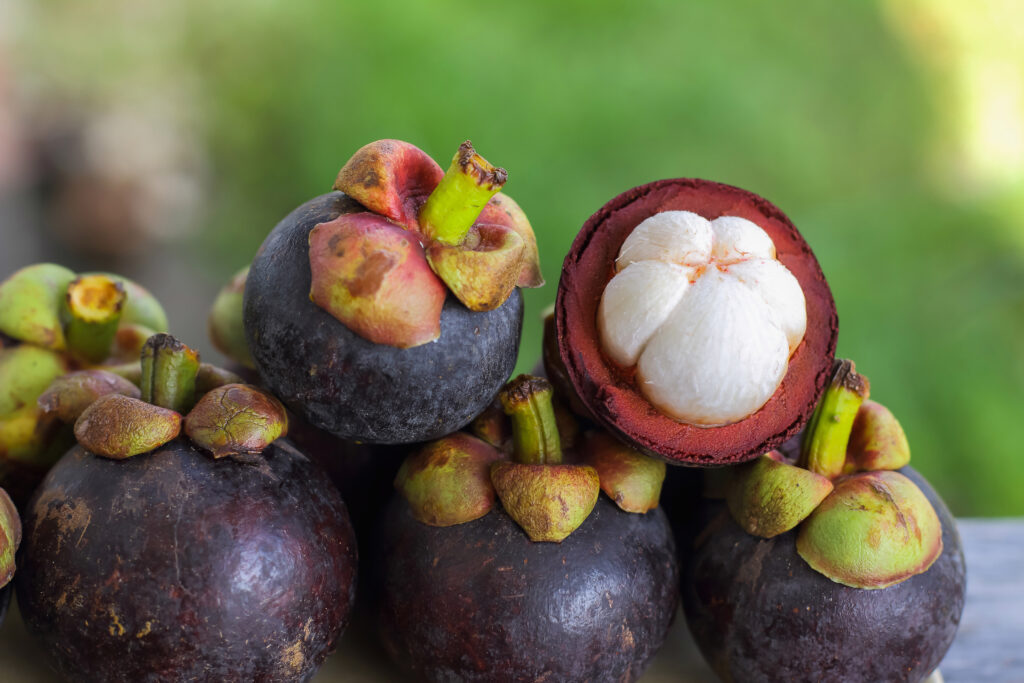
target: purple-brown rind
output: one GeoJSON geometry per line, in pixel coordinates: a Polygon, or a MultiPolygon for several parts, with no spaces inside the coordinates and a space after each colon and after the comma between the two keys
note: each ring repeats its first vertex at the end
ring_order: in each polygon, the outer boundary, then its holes
{"type": "Polygon", "coordinates": [[[344,503],[323,472],[282,439],[259,454],[215,459],[180,438],[153,452],[124,461],[106,460],[75,447],[50,471],[28,508],[16,582],[20,610],[30,633],[42,644],[53,665],[67,680],[117,682],[152,680],[308,681],[337,643],[347,623],[355,591],[356,544],[344,503]]]}
{"type": "Polygon", "coordinates": [[[799,431],[808,420],[831,374],[839,323],[832,295],[819,265],[809,246],[783,212],[762,197],[735,187],[698,179],[668,179],[636,187],[614,198],[587,220],[575,239],[563,265],[555,307],[558,349],[569,377],[583,404],[606,428],[637,449],[675,464],[702,466],[733,464],[749,460],[779,445],[799,431]],[[780,387],[761,409],[745,419],[729,425],[707,428],[677,422],[657,411],[636,388],[632,370],[618,366],[602,353],[597,325],[597,311],[605,287],[615,273],[615,261],[624,240],[642,220],[666,210],[688,210],[712,220],[725,214],[749,219],[764,229],[775,243],[778,260],[788,268],[802,286],[807,305],[807,330],[803,341],[790,358],[789,367],[780,387]]]}
{"type": "Polygon", "coordinates": [[[689,628],[706,660],[724,681],[833,681],[851,683],[874,681],[921,681],[938,666],[955,636],[963,608],[966,587],[964,554],[952,516],[934,490],[910,467],[900,471],[918,485],[934,507],[942,526],[943,553],[927,571],[885,589],[867,590],[840,585],[814,570],[796,553],[796,530],[766,540],[746,534],[731,518],[721,501],[705,501],[701,514],[706,523],[684,560],[683,603],[689,628]]]}
{"type": "Polygon", "coordinates": [[[625,513],[602,495],[587,520],[561,543],[533,543],[498,503],[490,513],[472,522],[444,528],[424,526],[413,518],[405,501],[395,498],[383,523],[383,589],[379,615],[380,633],[391,656],[420,680],[500,683],[506,681],[637,681],[665,638],[676,611],[678,568],[669,524],[660,509],[644,514],[625,513]]]}

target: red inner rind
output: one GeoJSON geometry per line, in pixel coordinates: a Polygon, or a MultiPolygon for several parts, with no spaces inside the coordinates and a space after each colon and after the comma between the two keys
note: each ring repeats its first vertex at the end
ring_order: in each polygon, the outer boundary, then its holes
{"type": "Polygon", "coordinates": [[[564,260],[556,303],[556,322],[559,352],[573,384],[582,401],[606,427],[643,452],[680,465],[723,465],[744,462],[782,444],[806,424],[830,376],[838,331],[838,320],[832,295],[816,258],[793,224],[777,207],[759,196],[735,187],[698,179],[668,179],[636,187],[611,200],[585,223],[564,260]],[[623,241],[642,220],[665,210],[687,210],[711,219],[724,215],[739,216],[760,225],[774,241],[778,259],[800,282],[807,304],[807,328],[804,339],[790,359],[789,367],[780,387],[759,411],[739,422],[719,427],[705,428],[679,423],[657,411],[633,385],[633,370],[623,368],[603,356],[596,322],[598,307],[606,285],[614,275],[614,265],[623,241]]]}

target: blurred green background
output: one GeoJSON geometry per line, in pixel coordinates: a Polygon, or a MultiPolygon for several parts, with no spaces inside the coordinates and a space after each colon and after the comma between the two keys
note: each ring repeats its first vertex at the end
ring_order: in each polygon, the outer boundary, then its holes
{"type": "Polygon", "coordinates": [[[539,354],[541,311],[553,301],[562,259],[582,222],[606,201],[627,188],[658,178],[696,175],[759,192],[786,211],[814,248],[835,294],[841,321],[839,351],[872,380],[873,394],[903,420],[915,460],[958,515],[1024,515],[1024,43],[1024,5],[1010,1],[890,0],[871,2],[596,2],[346,2],[101,0],[97,2],[0,0],[0,275],[39,257],[113,265],[142,280],[168,303],[173,327],[203,338],[205,310],[217,287],[250,259],[270,228],[295,205],[330,188],[339,166],[364,143],[387,136],[409,140],[445,164],[459,143],[469,137],[485,157],[509,170],[508,192],[527,210],[538,236],[547,286],[530,292],[519,369],[531,368],[539,354]],[[117,199],[99,206],[82,197],[98,183],[117,199]]]}

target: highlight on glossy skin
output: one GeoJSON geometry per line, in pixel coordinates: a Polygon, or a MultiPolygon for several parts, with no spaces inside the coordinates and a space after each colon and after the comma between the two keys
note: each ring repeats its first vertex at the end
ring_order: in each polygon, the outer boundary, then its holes
{"type": "Polygon", "coordinates": [[[605,289],[598,312],[598,327],[604,354],[624,368],[636,368],[636,381],[641,392],[660,412],[678,421],[696,425],[717,426],[742,420],[760,409],[778,388],[788,368],[788,360],[803,340],[807,322],[805,298],[799,282],[776,258],[775,247],[767,233],[755,223],[739,217],[723,216],[710,221],[689,211],[663,211],[642,221],[623,242],[616,264],[616,273],[605,289]]]}

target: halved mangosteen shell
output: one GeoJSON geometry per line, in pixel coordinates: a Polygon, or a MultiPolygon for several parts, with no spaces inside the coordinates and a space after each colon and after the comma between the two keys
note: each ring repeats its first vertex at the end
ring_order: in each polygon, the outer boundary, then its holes
{"type": "Polygon", "coordinates": [[[762,197],[742,189],[711,181],[684,178],[660,180],[633,188],[615,197],[585,222],[564,261],[556,301],[555,313],[558,350],[570,379],[583,404],[605,427],[640,451],[678,465],[713,466],[744,462],[776,447],[801,430],[809,418],[831,375],[838,330],[838,318],[832,295],[819,264],[806,241],[784,213],[762,197]],[[634,382],[635,369],[618,366],[602,352],[596,316],[604,289],[615,273],[615,262],[624,240],[641,221],[661,211],[690,210],[710,220],[727,214],[751,220],[767,232],[775,244],[778,260],[791,271],[802,287],[807,307],[807,329],[803,341],[789,359],[789,368],[779,388],[761,409],[739,422],[717,427],[700,427],[675,421],[658,411],[640,392],[634,382]]]}

